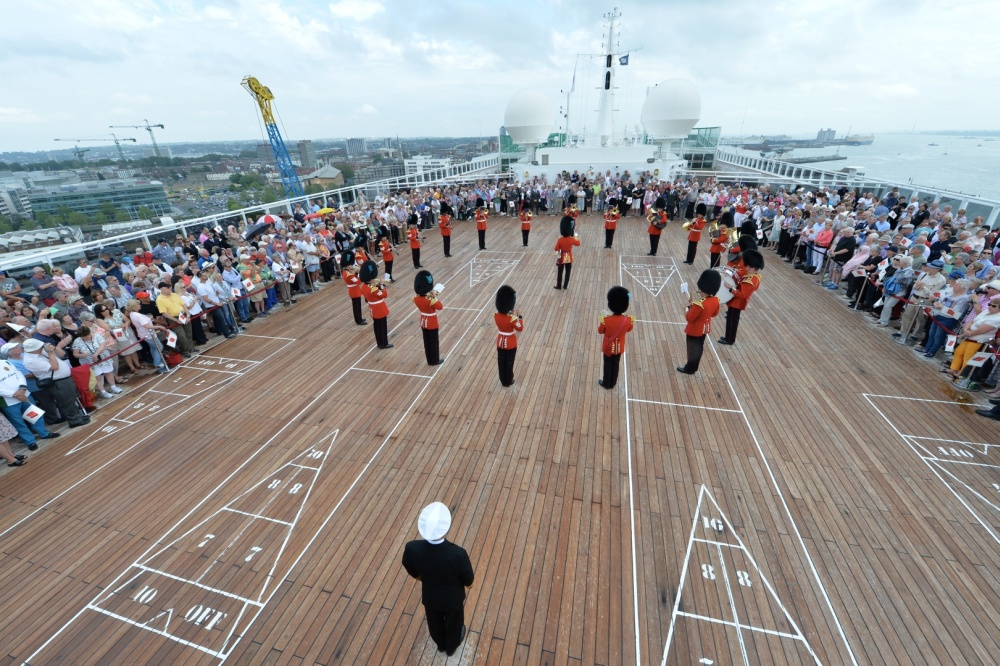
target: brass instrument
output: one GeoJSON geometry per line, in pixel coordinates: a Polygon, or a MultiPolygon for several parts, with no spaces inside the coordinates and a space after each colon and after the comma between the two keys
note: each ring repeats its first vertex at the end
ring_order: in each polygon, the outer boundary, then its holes
{"type": "Polygon", "coordinates": [[[693,224],[693,221],[686,221],[686,222],[682,224],[682,229],[685,231],[691,230],[690,229],[693,224]]]}
{"type": "Polygon", "coordinates": [[[720,237],[720,226],[718,220],[713,221],[709,231],[710,238],[716,239],[720,237]]]}
{"type": "Polygon", "coordinates": [[[655,211],[651,211],[651,212],[647,214],[646,218],[647,222],[652,223],[657,216],[657,212],[655,211]]]}
{"type": "Polygon", "coordinates": [[[528,212],[527,210],[526,217],[529,222],[531,220],[533,216],[533,212],[529,210],[528,212]]]}

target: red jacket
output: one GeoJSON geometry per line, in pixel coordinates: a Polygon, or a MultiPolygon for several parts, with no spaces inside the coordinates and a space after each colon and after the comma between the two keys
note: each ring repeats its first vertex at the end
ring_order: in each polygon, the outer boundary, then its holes
{"type": "Polygon", "coordinates": [[[371,284],[361,284],[361,295],[367,301],[373,319],[380,319],[388,316],[389,310],[385,302],[388,293],[385,287],[375,289],[371,284]]]}
{"type": "Polygon", "coordinates": [[[348,293],[351,298],[360,298],[361,296],[360,280],[357,275],[348,270],[342,270],[342,278],[348,287],[348,293]]]}
{"type": "Polygon", "coordinates": [[[420,249],[421,247],[419,236],[419,230],[415,227],[411,227],[407,232],[407,236],[409,240],[409,244],[411,249],[420,249]]]}
{"type": "Polygon", "coordinates": [[[487,228],[487,223],[488,214],[484,211],[479,211],[477,210],[474,215],[477,225],[477,230],[481,231],[485,231],[487,228]]]}
{"type": "Polygon", "coordinates": [[[447,213],[440,214],[439,222],[440,232],[442,236],[450,236],[452,232],[452,226],[450,222],[450,217],[447,213]]]}
{"type": "Polygon", "coordinates": [[[711,330],[711,319],[718,314],[720,307],[719,299],[715,296],[710,296],[698,300],[691,304],[686,313],[685,318],[688,323],[685,329],[685,335],[692,337],[700,337],[709,335],[711,330]]]}
{"type": "Polygon", "coordinates": [[[521,221],[521,231],[530,231],[531,223],[531,217],[529,213],[525,211],[522,211],[519,216],[521,221]]]}
{"type": "Polygon", "coordinates": [[[443,309],[443,305],[440,301],[424,296],[414,296],[413,301],[421,315],[420,320],[421,329],[434,330],[439,328],[437,312],[443,309]]]}
{"type": "Polygon", "coordinates": [[[494,316],[495,323],[498,329],[498,335],[496,341],[496,347],[499,349],[517,349],[517,337],[516,332],[523,331],[523,319],[515,315],[497,312],[494,316]]]}
{"type": "Polygon", "coordinates": [[[379,242],[379,247],[382,253],[382,257],[384,262],[390,262],[394,261],[394,256],[392,252],[392,246],[388,239],[384,238],[379,242]]]}
{"type": "MultiPolygon", "coordinates": [[[[667,223],[668,219],[666,212],[660,211],[657,215],[659,219],[654,219],[654,222],[664,225],[667,223]]],[[[648,228],[648,235],[661,235],[662,231],[662,228],[657,228],[655,224],[651,223],[648,228]]]]}
{"type": "Polygon", "coordinates": [[[598,328],[598,333],[603,334],[602,353],[608,356],[621,355],[625,350],[625,340],[627,333],[632,331],[634,327],[634,320],[629,315],[611,315],[601,318],[598,328]]]}
{"type": "Polygon", "coordinates": [[[621,216],[616,213],[609,211],[604,214],[605,226],[605,230],[616,230],[617,222],[621,216]]]}
{"type": "Polygon", "coordinates": [[[572,250],[573,246],[580,246],[580,240],[575,237],[572,236],[568,237],[560,237],[557,241],[554,249],[560,253],[560,258],[561,263],[572,263],[573,259],[572,250]]]}
{"type": "Polygon", "coordinates": [[[728,247],[728,236],[724,233],[720,233],[719,237],[711,239],[710,252],[712,254],[721,254],[728,247]]]}
{"type": "Polygon", "coordinates": [[[742,278],[742,279],[733,292],[733,298],[729,301],[728,306],[735,309],[741,310],[745,310],[751,295],[760,287],[760,275],[756,274],[752,274],[742,278]]]}
{"type": "Polygon", "coordinates": [[[700,241],[702,231],[707,223],[703,217],[696,217],[689,228],[688,240],[691,241],[696,242],[700,241]]]}

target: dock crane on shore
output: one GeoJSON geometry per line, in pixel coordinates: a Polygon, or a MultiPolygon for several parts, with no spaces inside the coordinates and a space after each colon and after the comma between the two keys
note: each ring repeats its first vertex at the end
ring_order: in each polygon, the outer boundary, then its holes
{"type": "Polygon", "coordinates": [[[280,173],[286,197],[291,198],[304,196],[304,189],[294,167],[275,120],[273,109],[274,96],[268,87],[264,86],[254,76],[245,76],[241,83],[254,99],[258,106],[266,128],[274,157],[280,173]]]}
{"type": "Polygon", "coordinates": [[[121,162],[126,160],[121,147],[121,141],[127,141],[136,142],[136,138],[126,137],[119,137],[112,133],[110,138],[92,138],[70,139],[53,139],[56,141],[67,141],[77,144],[73,151],[77,156],[80,162],[83,163],[83,155],[91,149],[81,149],[78,144],[82,142],[114,142],[116,146],[121,162]]]}
{"type": "Polygon", "coordinates": [[[150,124],[148,119],[144,119],[144,125],[114,126],[109,126],[109,128],[121,128],[144,129],[148,131],[151,139],[153,151],[155,157],[161,157],[161,154],[153,132],[153,128],[165,129],[163,124],[150,124]]]}

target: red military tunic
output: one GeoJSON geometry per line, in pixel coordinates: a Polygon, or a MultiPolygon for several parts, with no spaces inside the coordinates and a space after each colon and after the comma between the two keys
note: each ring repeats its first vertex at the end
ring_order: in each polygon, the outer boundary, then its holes
{"type": "Polygon", "coordinates": [[[516,332],[523,331],[523,319],[515,315],[497,312],[494,316],[495,322],[498,329],[498,335],[496,341],[496,347],[499,349],[517,349],[517,337],[516,332]]]}
{"type": "Polygon", "coordinates": [[[413,301],[421,315],[420,320],[420,325],[422,329],[434,330],[439,328],[437,312],[443,309],[443,304],[436,299],[428,296],[414,296],[413,301]]]}
{"type": "Polygon", "coordinates": [[[367,302],[373,319],[380,319],[385,318],[389,315],[389,310],[385,302],[388,292],[384,286],[377,289],[370,284],[365,283],[361,285],[361,294],[367,302]]]}
{"type": "Polygon", "coordinates": [[[385,262],[390,262],[394,261],[394,256],[392,252],[392,246],[388,239],[384,238],[379,242],[379,247],[381,251],[383,260],[385,262]]]}
{"type": "Polygon", "coordinates": [[[719,237],[711,239],[710,252],[712,254],[721,254],[726,250],[729,240],[727,234],[720,232],[719,237]]]}
{"type": "Polygon", "coordinates": [[[521,229],[523,231],[530,231],[531,225],[531,216],[527,212],[523,211],[520,213],[521,229]]]}
{"type": "Polygon", "coordinates": [[[474,214],[477,226],[477,231],[483,231],[487,230],[487,223],[488,213],[483,210],[477,210],[474,214]]]}
{"type": "Polygon", "coordinates": [[[620,215],[619,215],[613,211],[609,211],[604,214],[605,226],[604,225],[605,230],[616,230],[617,221],[620,219],[620,215]]]}
{"type": "Polygon", "coordinates": [[[574,236],[568,237],[560,237],[555,244],[555,251],[560,252],[559,263],[564,264],[572,263],[573,259],[572,248],[581,244],[580,240],[574,236]]]}
{"type": "Polygon", "coordinates": [[[440,214],[439,222],[440,232],[442,236],[450,236],[452,232],[452,226],[450,222],[450,216],[445,213],[440,214]]]}
{"type": "Polygon", "coordinates": [[[598,329],[598,334],[603,334],[602,353],[608,356],[620,355],[624,352],[626,334],[634,329],[634,319],[626,315],[610,315],[601,318],[598,329]]]}
{"type": "Polygon", "coordinates": [[[720,305],[718,298],[714,295],[697,300],[691,304],[686,313],[685,318],[688,323],[685,329],[685,335],[693,337],[700,337],[709,335],[711,328],[711,319],[719,313],[720,305]]]}
{"type": "Polygon", "coordinates": [[[411,227],[407,232],[407,236],[409,240],[409,245],[411,249],[421,249],[421,244],[419,238],[419,230],[415,227],[411,227]]]}
{"type": "Polygon", "coordinates": [[[727,305],[732,308],[740,310],[745,310],[751,295],[760,287],[760,275],[754,274],[743,277],[737,286],[733,291],[733,297],[727,305]]]}
{"type": "Polygon", "coordinates": [[[746,277],[747,273],[747,268],[744,263],[741,254],[736,259],[731,261],[727,262],[727,266],[734,269],[739,277],[742,278],[746,277]]]}
{"type": "Polygon", "coordinates": [[[573,218],[574,221],[576,221],[579,215],[579,210],[574,207],[570,207],[566,209],[565,214],[573,218]]]}
{"type": "Polygon", "coordinates": [[[648,235],[661,235],[663,229],[656,226],[657,223],[665,226],[668,220],[667,215],[665,211],[660,211],[656,214],[659,218],[653,220],[655,221],[648,226],[648,235]]]}
{"type": "Polygon", "coordinates": [[[361,266],[364,262],[368,260],[368,257],[364,249],[358,247],[355,251],[355,262],[357,266],[361,266]]]}
{"type": "Polygon", "coordinates": [[[348,270],[344,270],[342,273],[342,277],[348,288],[349,297],[354,298],[359,298],[362,296],[361,289],[361,281],[357,275],[348,270]]]}
{"type": "Polygon", "coordinates": [[[702,231],[707,223],[703,217],[696,217],[689,228],[688,241],[696,242],[700,241],[702,231]]]}

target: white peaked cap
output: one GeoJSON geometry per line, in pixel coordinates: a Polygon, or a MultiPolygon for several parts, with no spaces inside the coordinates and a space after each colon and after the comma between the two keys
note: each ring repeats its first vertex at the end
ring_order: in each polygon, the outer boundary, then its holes
{"type": "Polygon", "coordinates": [[[418,521],[418,529],[421,536],[426,540],[433,543],[440,542],[447,533],[450,528],[452,519],[450,511],[446,505],[440,502],[434,502],[423,508],[421,512],[418,521]]]}

